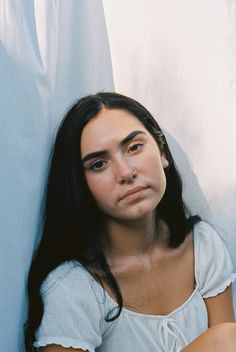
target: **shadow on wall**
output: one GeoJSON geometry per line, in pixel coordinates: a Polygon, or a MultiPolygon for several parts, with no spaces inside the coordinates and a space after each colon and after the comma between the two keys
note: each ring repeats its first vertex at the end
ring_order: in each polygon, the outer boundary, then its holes
{"type": "MultiPolygon", "coordinates": [[[[180,173],[183,183],[183,196],[186,204],[190,210],[193,215],[198,214],[204,220],[211,222],[214,226],[224,241],[228,248],[231,241],[226,240],[223,234],[221,229],[217,226],[215,224],[214,218],[207,200],[198,182],[198,180],[185,153],[178,143],[173,137],[170,133],[163,129],[165,135],[172,154],[176,163],[178,169],[180,173]]],[[[235,276],[235,280],[233,284],[233,298],[235,317],[236,319],[236,273],[235,276]]]]}
{"type": "Polygon", "coordinates": [[[192,214],[198,214],[204,220],[213,221],[213,215],[210,208],[206,198],[203,193],[199,184],[197,177],[192,168],[189,160],[186,154],[172,135],[167,131],[163,129],[169,145],[170,149],[175,161],[183,182],[183,196],[185,201],[187,205],[190,209],[192,214]]]}

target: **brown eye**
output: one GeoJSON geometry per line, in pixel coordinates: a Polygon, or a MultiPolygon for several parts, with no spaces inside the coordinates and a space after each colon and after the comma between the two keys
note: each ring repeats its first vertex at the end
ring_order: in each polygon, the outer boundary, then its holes
{"type": "Polygon", "coordinates": [[[106,161],[102,160],[99,160],[93,163],[89,166],[89,169],[93,171],[100,171],[104,169],[106,165],[106,161]]]}
{"type": "Polygon", "coordinates": [[[137,142],[139,143],[135,143],[130,146],[128,150],[129,153],[136,152],[142,149],[143,145],[143,143],[137,142]]]}

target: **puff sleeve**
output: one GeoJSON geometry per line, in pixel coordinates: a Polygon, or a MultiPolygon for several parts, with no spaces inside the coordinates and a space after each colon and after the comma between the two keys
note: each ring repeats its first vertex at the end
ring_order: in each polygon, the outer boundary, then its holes
{"type": "Polygon", "coordinates": [[[195,275],[197,284],[199,287],[200,292],[203,298],[213,297],[222,292],[231,284],[234,279],[232,263],[228,252],[222,240],[214,228],[205,222],[201,222],[194,226],[194,241],[195,263],[195,275]]]}
{"type": "Polygon", "coordinates": [[[36,340],[33,346],[40,347],[50,344],[56,344],[67,347],[79,348],[90,352],[94,352],[96,347],[100,346],[102,339],[103,315],[102,306],[98,301],[91,284],[91,277],[81,265],[72,265],[69,263],[65,263],[50,273],[42,287],[42,293],[44,305],[44,311],[41,323],[36,333],[36,340]]]}

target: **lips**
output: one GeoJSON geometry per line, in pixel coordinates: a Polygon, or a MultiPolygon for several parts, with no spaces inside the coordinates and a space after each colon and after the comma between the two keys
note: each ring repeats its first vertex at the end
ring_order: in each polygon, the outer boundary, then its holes
{"type": "Polygon", "coordinates": [[[133,195],[143,190],[147,189],[147,187],[138,186],[136,187],[135,187],[127,191],[120,200],[121,200],[127,197],[128,196],[133,195]]]}

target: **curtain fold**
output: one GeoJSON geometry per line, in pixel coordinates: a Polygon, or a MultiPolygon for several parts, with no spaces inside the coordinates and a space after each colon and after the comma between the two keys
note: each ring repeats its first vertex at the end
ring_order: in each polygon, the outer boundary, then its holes
{"type": "Polygon", "coordinates": [[[100,91],[114,90],[113,75],[117,91],[131,96],[144,103],[154,114],[166,133],[169,143],[184,180],[184,195],[192,210],[215,224],[223,237],[231,255],[236,271],[236,199],[236,167],[234,153],[236,146],[235,134],[236,130],[236,4],[234,0],[201,0],[197,2],[188,0],[149,0],[148,7],[146,0],[95,0],[32,0],[28,1],[0,0],[0,162],[0,313],[0,338],[2,350],[14,352],[23,351],[22,340],[22,329],[26,314],[25,282],[26,277],[37,235],[41,202],[46,175],[49,152],[56,128],[65,110],[74,100],[83,95],[100,91]]]}
{"type": "Polygon", "coordinates": [[[236,2],[232,0],[201,0],[197,2],[186,0],[150,0],[148,6],[144,0],[120,0],[119,4],[109,0],[103,0],[111,51],[114,77],[116,90],[135,97],[151,110],[164,129],[184,180],[184,190],[186,199],[193,210],[212,222],[218,227],[228,246],[236,271],[236,216],[236,165],[235,160],[236,141],[235,137],[236,125],[236,2]]]}
{"type": "Polygon", "coordinates": [[[172,151],[184,180],[184,195],[193,212],[212,222],[221,234],[230,253],[236,272],[236,165],[235,161],[236,139],[236,32],[236,0],[201,0],[197,1],[185,0],[151,0],[147,2],[143,0],[121,0],[117,2],[110,0],[103,0],[111,51],[115,86],[118,91],[135,97],[151,110],[165,131],[172,151]]]}
{"type": "Polygon", "coordinates": [[[37,240],[37,231],[41,202],[47,170],[49,152],[56,128],[66,109],[80,96],[102,90],[114,90],[112,68],[102,2],[90,0],[33,0],[35,1],[0,0],[0,104],[1,108],[0,119],[1,123],[0,132],[0,196],[1,202],[0,211],[0,332],[1,350],[15,352],[23,351],[22,329],[26,314],[26,278],[34,245],[37,240]]]}

